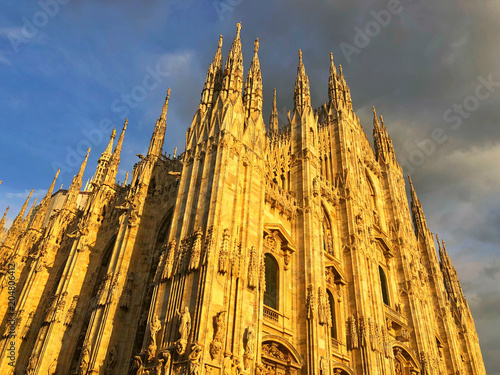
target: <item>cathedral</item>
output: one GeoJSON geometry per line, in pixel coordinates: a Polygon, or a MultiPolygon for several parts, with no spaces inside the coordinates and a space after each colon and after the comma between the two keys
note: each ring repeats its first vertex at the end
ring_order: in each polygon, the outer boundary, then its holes
{"type": "Polygon", "coordinates": [[[283,124],[279,124],[275,89],[268,126],[263,119],[263,90],[257,39],[248,72],[244,75],[239,23],[235,37],[223,64],[221,36],[202,89],[200,102],[186,134],[185,150],[179,156],[163,154],[170,89],[155,125],[147,154],[139,155],[128,184],[115,181],[128,122],[110,137],[109,143],[99,158],[92,179],[84,187],[82,180],[90,149],[68,188],[54,192],[57,174],[42,201],[30,205],[28,199],[8,230],[4,230],[6,215],[0,220],[0,374],[109,375],[113,374],[148,375],[486,375],[473,319],[445,245],[431,233],[410,177],[411,204],[407,200],[405,180],[384,121],[373,108],[373,148],[353,110],[350,91],[342,71],[331,55],[327,102],[313,109],[308,78],[300,50],[293,96],[294,107],[283,124]]]}

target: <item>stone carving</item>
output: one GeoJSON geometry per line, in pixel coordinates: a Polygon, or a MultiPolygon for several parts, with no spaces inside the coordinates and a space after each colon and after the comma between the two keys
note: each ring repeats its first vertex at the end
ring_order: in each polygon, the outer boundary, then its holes
{"type": "Polygon", "coordinates": [[[135,278],[135,274],[134,273],[130,273],[127,278],[122,294],[122,296],[120,304],[120,308],[126,310],[128,310],[130,306],[131,297],[134,285],[135,278]]]}
{"type": "Polygon", "coordinates": [[[25,323],[20,337],[24,340],[27,336],[33,319],[35,313],[33,310],[28,316],[28,317],[25,323]]]}
{"type": "Polygon", "coordinates": [[[364,317],[361,316],[359,319],[359,323],[361,340],[361,347],[365,347],[368,345],[369,339],[369,331],[368,333],[369,327],[366,326],[365,322],[364,317]]]}
{"type": "Polygon", "coordinates": [[[257,253],[256,249],[253,245],[250,250],[250,256],[248,270],[248,286],[250,289],[254,289],[257,287],[258,281],[258,268],[257,253]]]}
{"type": "Polygon", "coordinates": [[[309,319],[313,319],[314,317],[315,306],[316,304],[314,292],[314,287],[311,283],[308,287],[307,292],[307,300],[306,304],[307,310],[307,318],[309,319]]]}
{"type": "Polygon", "coordinates": [[[104,278],[101,282],[101,283],[98,290],[96,302],[96,307],[105,306],[107,301],[107,294],[110,288],[112,279],[112,275],[113,274],[109,273],[104,278]]]}
{"type": "Polygon", "coordinates": [[[219,255],[219,272],[223,274],[227,273],[229,270],[229,260],[230,262],[229,255],[229,229],[225,228],[223,232],[222,241],[221,247],[219,255]]]}
{"type": "Polygon", "coordinates": [[[290,267],[290,262],[291,258],[290,251],[286,250],[285,249],[284,256],[284,267],[285,271],[289,269],[290,267]]]}
{"type": "Polygon", "coordinates": [[[44,318],[44,323],[48,324],[55,320],[55,313],[57,308],[57,304],[59,296],[60,295],[56,294],[51,297],[51,298],[46,308],[44,318]]]}
{"type": "Polygon", "coordinates": [[[200,344],[196,343],[192,344],[191,352],[188,357],[189,361],[189,375],[200,375],[201,373],[201,365],[200,361],[202,354],[203,348],[200,344]]]}
{"type": "Polygon", "coordinates": [[[180,254],[178,266],[177,273],[181,274],[186,272],[189,264],[189,260],[190,256],[189,255],[192,238],[191,237],[187,237],[182,240],[180,244],[180,254]]]}
{"type": "Polygon", "coordinates": [[[69,309],[68,310],[65,318],[64,325],[69,326],[69,328],[72,324],[72,321],[74,317],[76,311],[76,307],[78,303],[79,297],[79,295],[75,295],[74,297],[73,295],[73,299],[69,309]]]}
{"type": "Polygon", "coordinates": [[[148,361],[149,361],[153,360],[156,354],[157,345],[156,344],[156,339],[157,333],[161,330],[162,326],[162,324],[157,315],[156,314],[150,323],[149,327],[150,335],[150,344],[147,349],[148,355],[148,361]]]}
{"type": "Polygon", "coordinates": [[[236,278],[240,277],[240,271],[243,261],[242,247],[241,242],[237,244],[235,240],[234,250],[233,252],[232,263],[231,272],[232,276],[236,278]]]}
{"type": "Polygon", "coordinates": [[[206,264],[211,253],[212,247],[213,230],[213,226],[211,226],[207,231],[205,238],[205,244],[204,249],[203,260],[202,264],[204,265],[206,264]]]}
{"type": "Polygon", "coordinates": [[[319,286],[318,291],[318,319],[320,324],[323,325],[328,324],[328,318],[327,307],[326,305],[327,303],[325,299],[325,293],[323,288],[319,286]]]}
{"type": "Polygon", "coordinates": [[[66,302],[67,292],[64,292],[61,296],[57,304],[54,320],[58,322],[60,322],[62,318],[63,313],[66,302]]]}
{"type": "Polygon", "coordinates": [[[326,360],[324,356],[321,356],[320,359],[320,365],[319,363],[320,373],[322,375],[327,375],[329,374],[328,363],[327,358],[326,360]]]}
{"type": "Polygon", "coordinates": [[[358,347],[359,339],[358,334],[358,330],[356,322],[356,319],[353,314],[349,320],[349,345],[351,350],[359,348],[358,347]]]}
{"type": "Polygon", "coordinates": [[[143,367],[142,360],[140,356],[135,356],[132,360],[132,361],[128,375],[143,375],[143,367]]]}
{"type": "Polygon", "coordinates": [[[233,366],[234,366],[231,353],[226,352],[224,355],[223,366],[223,375],[233,375],[233,366]]]}
{"type": "Polygon", "coordinates": [[[91,353],[91,347],[89,343],[88,342],[84,344],[84,345],[81,356],[80,366],[79,366],[81,375],[82,374],[86,374],[89,366],[90,357],[91,353]]]}
{"type": "Polygon", "coordinates": [[[183,312],[179,312],[179,310],[176,310],[177,315],[179,320],[178,329],[180,337],[175,343],[176,350],[179,355],[181,355],[185,353],[188,338],[191,328],[191,318],[188,307],[186,306],[183,312]]]}
{"type": "Polygon", "coordinates": [[[273,342],[274,343],[264,344],[262,347],[262,353],[271,357],[272,357],[285,361],[287,360],[287,356],[279,349],[279,345],[278,344],[273,342]]]}
{"type": "Polygon", "coordinates": [[[255,347],[255,326],[254,328],[255,323],[254,323],[247,328],[246,332],[245,353],[244,351],[243,361],[245,369],[249,368],[250,362],[254,359],[255,347]]]}
{"type": "Polygon", "coordinates": [[[188,270],[190,272],[195,270],[198,269],[200,262],[201,253],[202,241],[202,237],[203,233],[201,228],[200,228],[195,232],[194,237],[194,239],[192,248],[191,253],[191,258],[189,263],[188,270]]]}
{"type": "Polygon", "coordinates": [[[110,375],[113,373],[115,365],[116,365],[118,350],[117,352],[117,347],[115,344],[110,350],[108,354],[108,358],[106,364],[105,375],[110,375]]]}
{"type": "Polygon", "coordinates": [[[214,316],[214,335],[213,340],[210,345],[209,351],[212,358],[214,360],[218,358],[222,349],[223,328],[225,323],[225,311],[221,311],[214,316]]]}
{"type": "Polygon", "coordinates": [[[177,245],[175,239],[169,243],[168,247],[168,251],[164,266],[162,275],[161,276],[161,281],[166,280],[171,278],[173,270],[174,262],[175,250],[177,245]]]}
{"type": "Polygon", "coordinates": [[[113,279],[113,281],[110,287],[108,294],[107,303],[112,303],[116,296],[118,287],[119,285],[119,279],[121,274],[122,273],[118,272],[113,279]]]}
{"type": "Polygon", "coordinates": [[[28,363],[28,365],[26,369],[26,375],[34,375],[38,361],[38,355],[35,353],[33,353],[30,357],[28,363]]]}

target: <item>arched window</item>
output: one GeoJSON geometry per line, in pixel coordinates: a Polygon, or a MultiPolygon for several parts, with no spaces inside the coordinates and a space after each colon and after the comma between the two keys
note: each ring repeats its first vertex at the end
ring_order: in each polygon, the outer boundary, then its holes
{"type": "Polygon", "coordinates": [[[335,306],[335,301],[331,292],[327,288],[327,293],[331,314],[331,338],[336,339],[337,339],[336,315],[335,306]]]}
{"type": "Polygon", "coordinates": [[[381,266],[379,266],[379,271],[381,286],[383,300],[384,304],[388,305],[389,306],[390,305],[389,300],[388,290],[387,283],[387,279],[385,274],[381,266]]]}
{"type": "Polygon", "coordinates": [[[265,305],[273,309],[278,310],[279,296],[279,267],[277,262],[274,257],[269,254],[265,254],[265,275],[266,287],[264,295],[264,305],[265,305]]]}

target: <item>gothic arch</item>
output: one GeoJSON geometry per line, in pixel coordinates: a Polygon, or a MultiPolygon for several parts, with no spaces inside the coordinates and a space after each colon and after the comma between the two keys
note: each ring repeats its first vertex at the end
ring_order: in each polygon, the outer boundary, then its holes
{"type": "MultiPolygon", "coordinates": [[[[352,369],[345,364],[340,362],[335,362],[332,364],[332,368],[334,372],[336,369],[340,369],[341,370],[349,375],[356,375],[352,369]]],[[[343,375],[345,374],[340,373],[343,375]]]]}
{"type": "Polygon", "coordinates": [[[401,352],[401,356],[403,356],[411,365],[415,370],[420,371],[421,371],[420,363],[418,359],[413,355],[412,351],[408,346],[403,343],[399,341],[392,341],[392,342],[388,344],[392,347],[392,350],[395,354],[399,349],[401,352]]]}
{"type": "Polygon", "coordinates": [[[164,216],[161,221],[161,223],[159,227],[158,228],[156,236],[156,245],[158,246],[167,241],[168,241],[168,237],[170,230],[171,223],[173,215],[173,208],[171,208],[164,216]]]}
{"type": "Polygon", "coordinates": [[[294,346],[286,339],[280,336],[269,334],[267,334],[262,337],[262,343],[269,342],[275,342],[282,345],[287,349],[294,359],[298,364],[301,368],[303,365],[303,360],[300,354],[294,346]]]}

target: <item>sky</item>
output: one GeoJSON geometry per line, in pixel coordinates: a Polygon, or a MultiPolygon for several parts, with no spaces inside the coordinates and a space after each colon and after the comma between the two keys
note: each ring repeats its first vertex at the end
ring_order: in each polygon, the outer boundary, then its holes
{"type": "Polygon", "coordinates": [[[4,0],[0,17],[0,181],[0,212],[10,205],[9,224],[16,215],[30,190],[41,200],[58,168],[62,169],[56,186],[68,187],[88,148],[92,147],[85,178],[90,178],[114,126],[119,132],[125,119],[129,118],[118,178],[121,182],[138,159],[136,154],[145,154],[168,87],[172,88],[164,149],[167,154],[184,149],[186,131],[196,110],[208,66],[216,50],[219,33],[224,36],[223,54],[225,58],[235,34],[235,23],[241,22],[245,76],[253,54],[253,40],[259,38],[264,91],[264,119],[269,118],[273,88],[277,87],[277,99],[281,122],[285,121],[287,111],[293,109],[293,88],[298,60],[297,51],[302,48],[304,62],[310,81],[313,107],[317,107],[327,100],[329,53],[333,51],[335,64],[341,64],[352,94],[354,108],[369,138],[372,133],[372,105],[383,115],[405,175],[410,174],[424,210],[430,230],[445,240],[474,317],[488,375],[500,375],[500,367],[500,184],[500,0],[468,0],[426,2],[421,0],[359,1],[322,0],[302,1],[223,0],[219,1],[183,0],[85,0],[44,0],[32,2],[4,0]]]}

